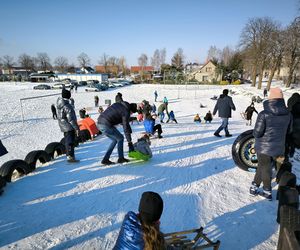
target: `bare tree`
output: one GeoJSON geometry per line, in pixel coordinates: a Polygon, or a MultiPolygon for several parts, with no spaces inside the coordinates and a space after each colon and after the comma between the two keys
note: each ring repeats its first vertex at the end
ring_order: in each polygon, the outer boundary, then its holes
{"type": "Polygon", "coordinates": [[[101,57],[99,63],[100,65],[104,66],[104,69],[105,73],[109,73],[108,70],[108,60],[109,56],[108,55],[104,53],[101,57]]]}
{"type": "Polygon", "coordinates": [[[24,53],[19,56],[18,61],[21,67],[25,68],[28,71],[33,70],[35,66],[34,63],[34,59],[30,56],[24,53]]]}
{"type": "Polygon", "coordinates": [[[208,49],[207,61],[211,60],[216,61],[218,61],[216,62],[220,61],[221,53],[220,49],[219,49],[214,45],[215,46],[210,46],[209,51],[208,49]]]}
{"type": "Polygon", "coordinates": [[[160,50],[160,66],[163,64],[165,64],[166,56],[166,48],[164,48],[160,50]]]}
{"type": "Polygon", "coordinates": [[[119,59],[119,68],[121,69],[122,73],[123,76],[127,75],[127,69],[126,60],[124,56],[121,56],[119,59]]]}
{"type": "Polygon", "coordinates": [[[88,55],[84,53],[81,53],[77,58],[77,59],[79,63],[80,67],[85,67],[90,66],[90,59],[88,55]]]}
{"type": "Polygon", "coordinates": [[[65,73],[68,67],[68,59],[66,57],[60,56],[56,58],[54,62],[54,64],[57,70],[58,70],[63,73],[65,73]]]}
{"type": "Polygon", "coordinates": [[[151,59],[151,64],[154,68],[155,70],[159,70],[160,66],[160,52],[157,48],[154,52],[153,57],[151,59]]]}
{"type": "Polygon", "coordinates": [[[284,63],[287,67],[289,71],[288,70],[288,75],[287,79],[285,83],[287,88],[291,85],[293,78],[294,73],[298,66],[300,61],[300,17],[297,17],[287,28],[284,37],[285,37],[284,42],[285,46],[284,55],[284,63]]]}
{"type": "Polygon", "coordinates": [[[50,59],[47,53],[38,53],[37,56],[37,60],[39,68],[44,71],[50,70],[52,67],[50,61],[50,59]]]}
{"type": "Polygon", "coordinates": [[[268,62],[267,66],[270,70],[269,76],[267,84],[267,89],[269,90],[271,86],[271,83],[273,79],[275,73],[280,67],[282,63],[283,54],[284,50],[284,33],[280,30],[278,29],[270,34],[270,37],[268,51],[268,62]]]}
{"type": "Polygon", "coordinates": [[[144,69],[146,65],[147,67],[148,63],[148,58],[146,54],[141,54],[141,55],[138,59],[138,63],[140,67],[141,65],[141,73],[140,71],[141,75],[142,80],[144,76],[144,69]]]}
{"type": "Polygon", "coordinates": [[[107,62],[109,67],[110,67],[112,72],[110,73],[112,73],[116,76],[118,75],[119,69],[119,59],[116,57],[112,56],[108,58],[107,62]]]}
{"type": "Polygon", "coordinates": [[[184,57],[182,48],[179,48],[172,58],[171,61],[172,66],[176,68],[176,70],[181,71],[183,70],[184,66],[184,57]]]}
{"type": "Polygon", "coordinates": [[[241,46],[245,51],[246,56],[248,57],[248,61],[251,65],[252,71],[251,75],[252,81],[252,86],[256,86],[256,76],[259,72],[259,79],[258,88],[261,88],[263,73],[267,65],[268,51],[267,49],[269,45],[269,37],[273,32],[277,30],[278,24],[269,18],[265,17],[265,18],[251,18],[244,28],[241,34],[240,43],[241,46]]]}
{"type": "Polygon", "coordinates": [[[14,58],[8,55],[4,55],[2,58],[2,63],[4,68],[6,69],[10,69],[14,66],[15,62],[14,63],[14,58]]]}
{"type": "Polygon", "coordinates": [[[221,62],[223,62],[224,65],[227,66],[229,65],[230,60],[234,54],[235,53],[234,50],[232,50],[229,46],[225,46],[227,47],[224,47],[222,51],[220,56],[221,62]]]}

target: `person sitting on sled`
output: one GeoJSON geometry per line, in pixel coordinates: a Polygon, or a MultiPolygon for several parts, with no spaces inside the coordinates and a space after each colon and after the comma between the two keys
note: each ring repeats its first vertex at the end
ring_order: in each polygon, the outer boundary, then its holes
{"type": "Polygon", "coordinates": [[[201,119],[199,115],[200,114],[196,114],[194,118],[194,122],[199,123],[201,123],[201,119]]]}
{"type": "Polygon", "coordinates": [[[127,249],[165,249],[165,245],[164,236],[160,229],[160,221],[159,221],[163,211],[163,200],[159,194],[151,191],[147,191],[142,194],[139,205],[138,212],[129,211],[125,216],[115,245],[112,250],[127,249]]]}
{"type": "Polygon", "coordinates": [[[136,151],[146,156],[149,156],[146,158],[152,158],[152,152],[150,146],[151,144],[150,139],[148,134],[143,135],[140,139],[138,139],[136,143],[133,144],[134,148],[134,151],[136,151]]]}
{"type": "Polygon", "coordinates": [[[207,112],[204,118],[206,124],[207,122],[211,123],[212,119],[213,119],[212,116],[211,112],[209,110],[208,113],[207,112]]]}
{"type": "MultiPolygon", "coordinates": [[[[144,125],[146,133],[151,134],[149,135],[154,135],[154,134],[157,130],[158,134],[158,138],[162,138],[161,133],[162,135],[162,129],[161,124],[156,124],[155,126],[155,120],[151,114],[147,114],[147,115],[144,120],[144,125]]],[[[156,117],[156,115],[153,116],[156,117]]]]}

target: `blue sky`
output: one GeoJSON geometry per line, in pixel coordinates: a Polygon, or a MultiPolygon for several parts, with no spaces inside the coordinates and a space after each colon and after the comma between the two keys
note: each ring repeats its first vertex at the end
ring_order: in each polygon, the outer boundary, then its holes
{"type": "Polygon", "coordinates": [[[268,16],[286,26],[299,14],[300,0],[217,0],[213,1],[205,0],[155,0],[151,1],[135,0],[108,0],[104,1],[98,0],[53,0],[49,1],[41,0],[3,0],[0,6],[0,56],[7,55],[14,56],[15,60],[22,52],[34,56],[39,52],[47,52],[53,62],[57,56],[64,56],[77,65],[77,56],[84,51],[91,59],[93,65],[97,64],[103,53],[115,57],[125,56],[128,65],[137,65],[137,59],[143,52],[150,58],[155,50],[166,48],[167,54],[167,64],[179,47],[183,49],[186,62],[204,62],[210,45],[214,45],[221,49],[228,45],[233,48],[237,46],[242,29],[250,18],[268,16]]]}

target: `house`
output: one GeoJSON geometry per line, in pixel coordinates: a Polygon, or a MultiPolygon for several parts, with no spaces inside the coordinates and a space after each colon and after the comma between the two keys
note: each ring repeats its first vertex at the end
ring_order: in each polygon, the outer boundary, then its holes
{"type": "Polygon", "coordinates": [[[44,72],[42,73],[34,73],[30,74],[30,76],[29,77],[31,82],[43,82],[54,81],[56,77],[56,75],[52,72],[44,72]]]}
{"type": "Polygon", "coordinates": [[[141,77],[141,75],[143,80],[148,80],[152,79],[153,74],[156,72],[153,66],[143,66],[145,67],[139,66],[131,66],[130,71],[131,76],[132,76],[137,79],[141,77]]]}
{"type": "Polygon", "coordinates": [[[213,80],[217,80],[217,81],[221,80],[221,75],[218,75],[216,72],[216,66],[212,61],[208,61],[208,62],[198,69],[193,70],[192,72],[188,73],[187,74],[188,79],[190,80],[194,79],[200,82],[212,82],[213,80]]]}
{"type": "Polygon", "coordinates": [[[119,71],[119,67],[117,65],[111,66],[96,65],[95,68],[96,73],[118,73],[119,71]]]}

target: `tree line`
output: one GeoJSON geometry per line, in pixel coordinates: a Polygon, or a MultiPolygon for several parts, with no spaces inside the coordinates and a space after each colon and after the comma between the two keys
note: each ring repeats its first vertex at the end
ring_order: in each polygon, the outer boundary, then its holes
{"type": "MultiPolygon", "coordinates": [[[[288,71],[287,78],[283,80],[288,88],[292,82],[296,82],[296,73],[299,72],[300,52],[300,17],[295,18],[287,27],[282,27],[279,23],[272,19],[267,17],[261,18],[253,18],[249,20],[241,31],[239,44],[235,50],[227,46],[222,49],[213,46],[209,47],[206,60],[211,60],[216,66],[216,73],[224,78],[229,75],[234,78],[240,75],[249,75],[253,85],[261,89],[264,72],[269,71],[267,87],[269,89],[274,76],[282,67],[286,67],[288,71]]],[[[73,63],[69,64],[68,59],[63,56],[56,57],[52,64],[50,58],[47,53],[43,52],[33,56],[23,53],[18,58],[16,62],[12,56],[6,55],[0,57],[0,65],[7,70],[17,65],[22,67],[27,70],[31,71],[42,70],[40,71],[55,70],[64,73],[75,67],[73,63]]],[[[138,64],[142,69],[149,65],[153,66],[154,70],[162,73],[166,71],[184,72],[185,56],[181,47],[174,54],[169,65],[166,62],[166,48],[155,50],[151,59],[143,52],[137,59],[138,64]]],[[[110,56],[104,53],[98,62],[104,69],[105,73],[110,73],[115,76],[122,72],[123,76],[129,73],[125,56],[118,57],[110,56]]],[[[91,66],[91,60],[86,53],[82,53],[77,57],[78,65],[81,67],[91,66]]]]}

